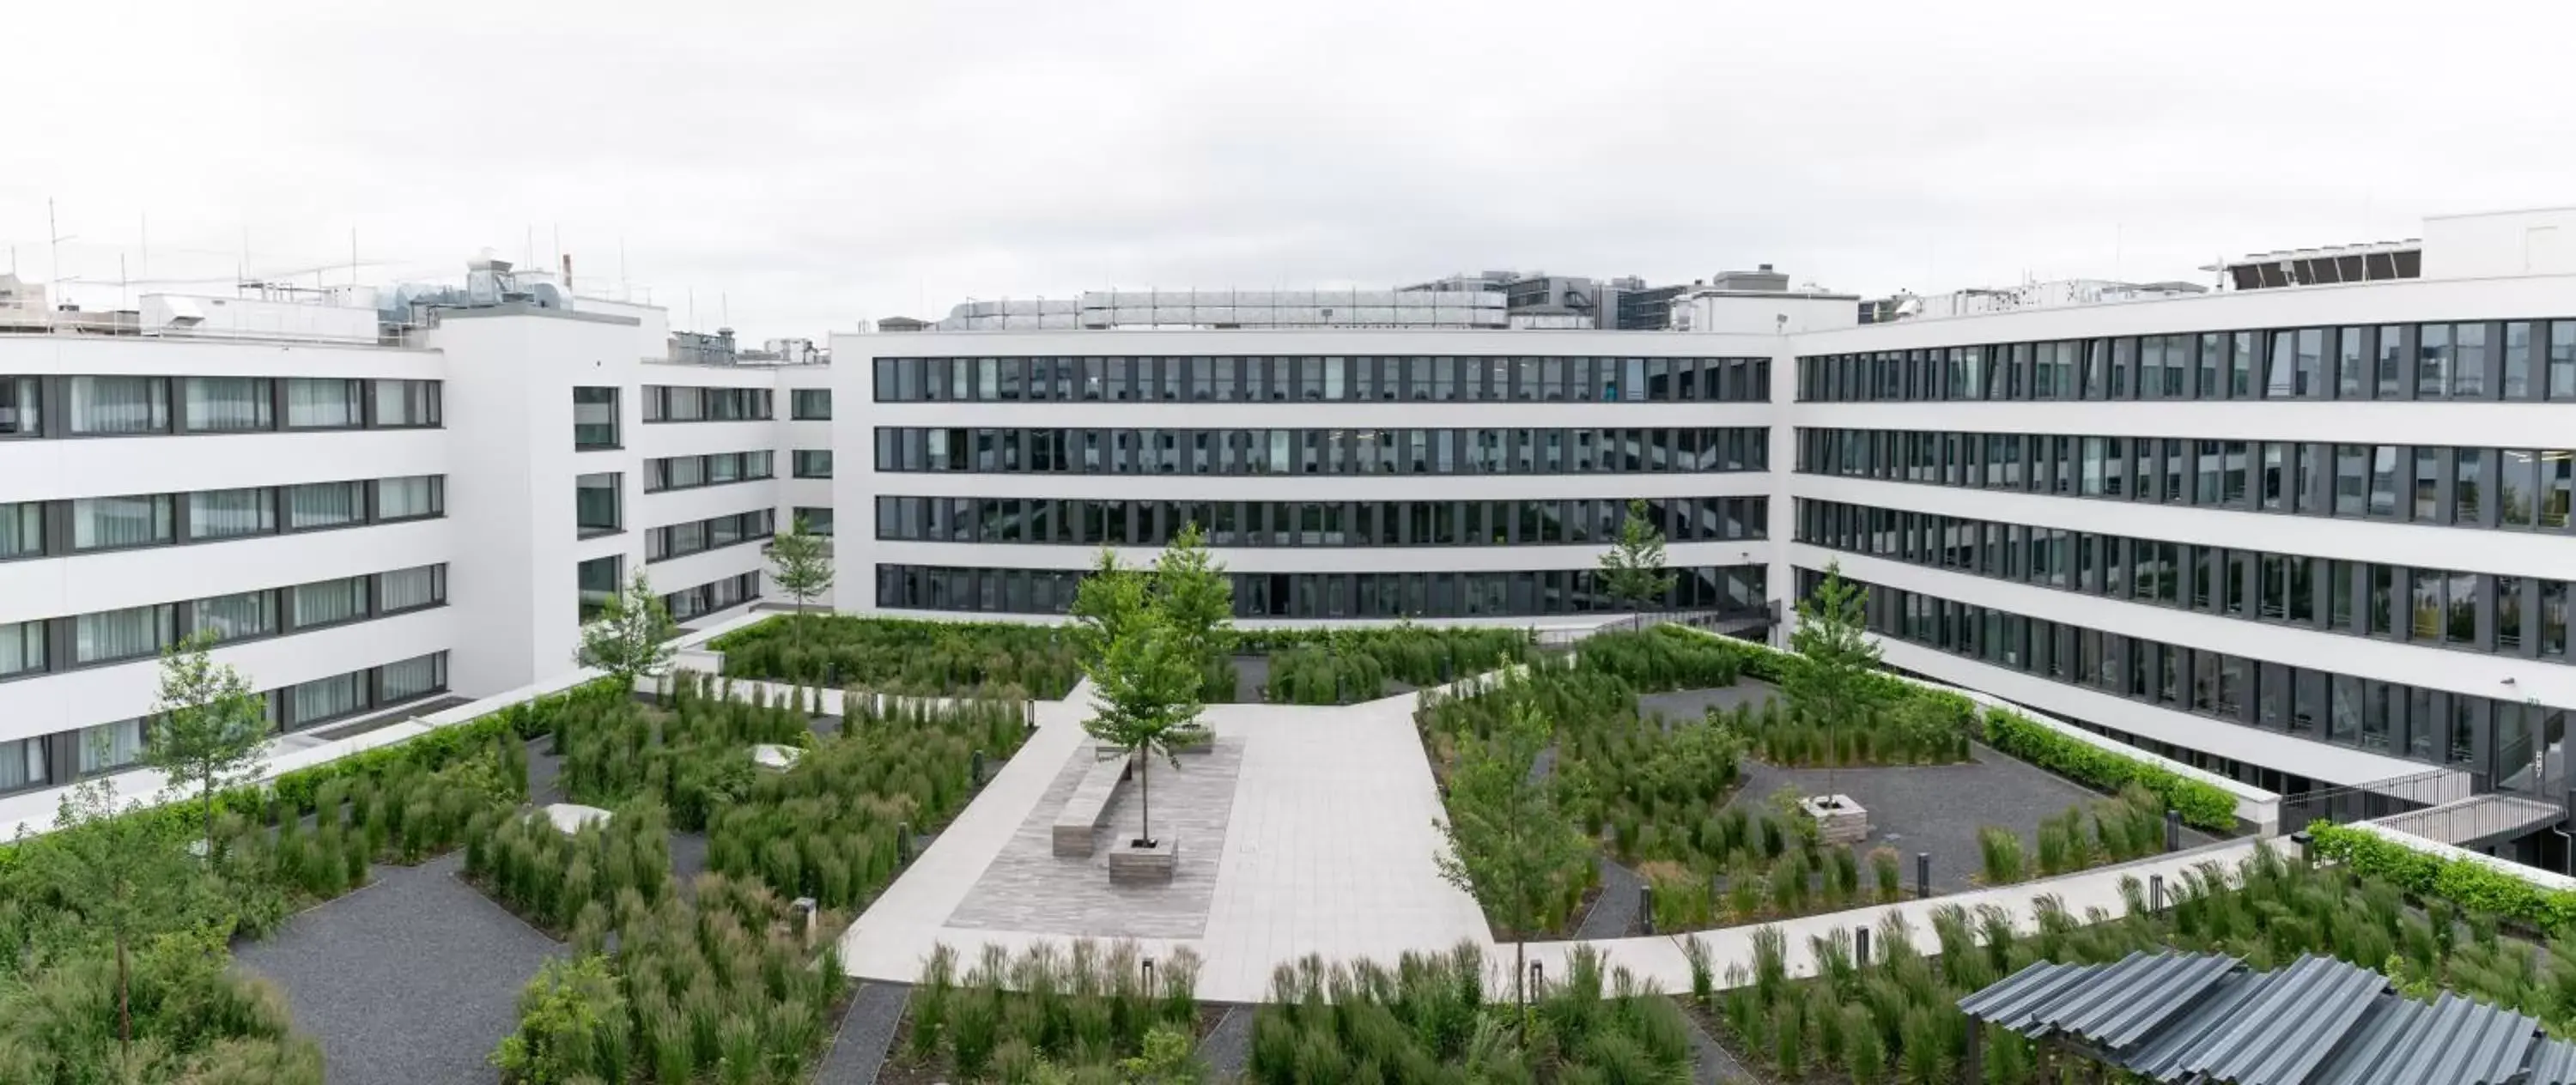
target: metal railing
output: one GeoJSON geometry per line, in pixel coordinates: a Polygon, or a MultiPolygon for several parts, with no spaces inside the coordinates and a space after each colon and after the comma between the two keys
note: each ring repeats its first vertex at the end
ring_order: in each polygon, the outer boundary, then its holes
{"type": "Polygon", "coordinates": [[[2340,823],[2374,820],[2426,809],[2464,799],[2491,789],[2491,780],[2483,775],[2454,769],[2434,769],[2421,773],[2360,784],[2281,795],[2280,803],[2282,831],[2296,831],[2316,820],[2340,823]]]}

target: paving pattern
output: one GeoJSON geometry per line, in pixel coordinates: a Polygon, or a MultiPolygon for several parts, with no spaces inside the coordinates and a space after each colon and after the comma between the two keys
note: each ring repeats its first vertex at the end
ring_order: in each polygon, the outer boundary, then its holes
{"type": "Polygon", "coordinates": [[[1179,869],[1169,886],[1111,886],[1108,879],[1108,855],[1114,843],[1135,835],[1143,791],[1132,777],[1111,801],[1088,858],[1058,858],[1052,854],[1052,825],[1059,811],[1094,763],[1087,746],[1068,759],[1027,817],[946,924],[956,928],[1033,931],[1106,937],[1197,938],[1204,934],[1227,838],[1244,751],[1244,739],[1219,737],[1210,753],[1181,755],[1178,767],[1159,759],[1149,769],[1152,820],[1156,836],[1179,840],[1179,869]]]}
{"type": "Polygon", "coordinates": [[[298,1030],[319,1039],[332,1085],[438,1085],[491,1082],[495,1073],[485,1058],[516,1025],[515,998],[543,961],[566,948],[518,920],[455,876],[463,859],[455,854],[412,868],[378,866],[376,883],[290,919],[273,938],[236,947],[239,964],[278,983],[284,991],[298,1030]]]}

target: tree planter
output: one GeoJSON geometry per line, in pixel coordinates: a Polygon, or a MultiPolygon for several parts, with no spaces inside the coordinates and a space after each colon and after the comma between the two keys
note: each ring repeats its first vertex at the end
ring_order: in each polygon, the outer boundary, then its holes
{"type": "Polygon", "coordinates": [[[1167,832],[1157,838],[1151,846],[1143,846],[1133,837],[1122,837],[1109,853],[1110,882],[1114,886],[1169,885],[1176,872],[1179,847],[1177,835],[1167,832]]]}
{"type": "Polygon", "coordinates": [[[1819,842],[1828,845],[1846,845],[1861,842],[1868,834],[1868,818],[1865,810],[1847,795],[1807,796],[1799,800],[1800,809],[1817,823],[1819,842]]]}

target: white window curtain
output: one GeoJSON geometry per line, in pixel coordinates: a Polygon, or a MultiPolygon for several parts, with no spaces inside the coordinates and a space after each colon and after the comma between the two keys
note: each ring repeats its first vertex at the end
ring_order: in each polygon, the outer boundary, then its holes
{"type": "Polygon", "coordinates": [[[733,454],[722,454],[709,457],[709,482],[713,484],[722,484],[738,481],[741,476],[741,465],[739,457],[733,454]]]}
{"type": "Polygon", "coordinates": [[[696,456],[666,459],[666,488],[684,488],[702,485],[705,481],[704,459],[696,456]]]}
{"type": "Polygon", "coordinates": [[[169,606],[145,606],[80,615],[75,620],[75,662],[87,663],[155,655],[166,645],[170,611],[169,606]]]}
{"type": "Polygon", "coordinates": [[[211,432],[271,429],[273,406],[269,380],[257,378],[192,377],[185,380],[183,418],[187,430],[211,432]]]}
{"type": "Polygon", "coordinates": [[[438,476],[409,476],[381,480],[378,484],[376,517],[382,521],[432,515],[440,511],[438,497],[438,476]]]}
{"type": "Polygon", "coordinates": [[[219,641],[273,633],[276,628],[276,604],[274,592],[260,591],[200,600],[193,605],[193,619],[196,631],[213,633],[219,641]]]}
{"type": "Polygon", "coordinates": [[[434,425],[439,422],[438,399],[438,382],[379,379],[373,382],[376,410],[375,421],[378,426],[419,426],[434,425]]]}
{"type": "Polygon", "coordinates": [[[288,380],[286,386],[287,423],[290,428],[324,428],[357,426],[363,423],[359,381],[340,379],[297,378],[288,380]]]}
{"type": "Polygon", "coordinates": [[[172,538],[171,509],[169,498],[163,495],[133,496],[77,499],[72,504],[75,549],[109,548],[167,542],[172,538]]]}
{"type": "Polygon", "coordinates": [[[42,620],[16,623],[0,623],[0,676],[44,670],[46,665],[46,625],[42,620]]]}
{"type": "Polygon", "coordinates": [[[355,712],[366,706],[366,671],[360,671],[293,686],[290,691],[293,719],[299,727],[355,712]]]}
{"type": "Polygon", "coordinates": [[[69,391],[71,432],[78,434],[110,434],[160,432],[168,429],[169,415],[166,378],[83,376],[71,378],[69,391]]]}
{"type": "Polygon", "coordinates": [[[80,755],[80,771],[85,774],[107,771],[135,763],[139,759],[143,745],[143,719],[137,718],[82,728],[79,734],[80,755]]]}
{"type": "Polygon", "coordinates": [[[436,691],[444,685],[444,658],[442,654],[433,654],[386,665],[381,670],[383,700],[388,703],[420,696],[436,691]]]}
{"type": "Polygon", "coordinates": [[[431,605],[443,600],[443,570],[441,566],[431,565],[385,573],[381,576],[380,609],[387,613],[431,605]]]}
{"type": "Polygon", "coordinates": [[[366,611],[368,578],[356,577],[339,580],[302,585],[292,589],[293,597],[291,608],[293,623],[300,628],[320,626],[365,616],[366,611]]]}
{"type": "Polygon", "coordinates": [[[355,523],[364,518],[364,484],[356,482],[301,485],[289,487],[286,492],[289,528],[298,530],[355,523]]]}
{"type": "Polygon", "coordinates": [[[0,559],[39,555],[44,551],[43,520],[43,504],[36,502],[0,503],[0,559]]]}
{"type": "Polygon", "coordinates": [[[44,782],[46,778],[44,743],[41,739],[26,739],[0,743],[0,793],[22,789],[44,782]]]}
{"type": "Polygon", "coordinates": [[[196,492],[189,495],[189,530],[191,539],[217,539],[268,533],[275,529],[275,512],[270,490],[264,488],[240,489],[196,492]]]}
{"type": "Polygon", "coordinates": [[[752,479],[763,479],[772,477],[774,460],[773,451],[764,450],[745,453],[745,468],[744,477],[752,479]]]}

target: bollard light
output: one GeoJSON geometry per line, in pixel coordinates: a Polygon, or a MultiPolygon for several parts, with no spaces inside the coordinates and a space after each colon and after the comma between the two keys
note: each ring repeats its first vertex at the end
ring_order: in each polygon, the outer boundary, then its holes
{"type": "Polygon", "coordinates": [[[897,841],[899,865],[910,861],[913,844],[913,832],[909,822],[899,824],[897,841]]]}
{"type": "Polygon", "coordinates": [[[2168,809],[2165,818],[2165,851],[2170,852],[2181,850],[2181,815],[2178,810],[2168,809]]]}
{"type": "Polygon", "coordinates": [[[1154,961],[1151,956],[1142,957],[1141,966],[1142,980],[1145,987],[1150,991],[1153,985],[1154,961]]]}
{"type": "Polygon", "coordinates": [[[981,748],[973,751],[971,761],[973,786],[979,787],[984,783],[985,753],[981,748]]]}
{"type": "Polygon", "coordinates": [[[1872,931],[1868,926],[1855,927],[1855,960],[1858,967],[1865,968],[1870,965],[1870,943],[1872,931]]]}
{"type": "Polygon", "coordinates": [[[1931,857],[1928,852],[1918,852],[1916,856],[1917,891],[1918,898],[1927,899],[1931,894],[1929,880],[1931,857]]]}
{"type": "Polygon", "coordinates": [[[1655,933],[1653,910],[1653,889],[1651,884],[1639,886],[1639,907],[1645,934],[1651,935],[1655,933]]]}
{"type": "Polygon", "coordinates": [[[2162,874],[2150,875],[2148,886],[2148,905],[2150,913],[2159,913],[2164,909],[2165,887],[2162,874]]]}
{"type": "Polygon", "coordinates": [[[1534,1001],[1540,997],[1543,986],[1544,976],[1543,962],[1537,961],[1531,961],[1529,966],[1530,972],[1530,999],[1534,1001]]]}

